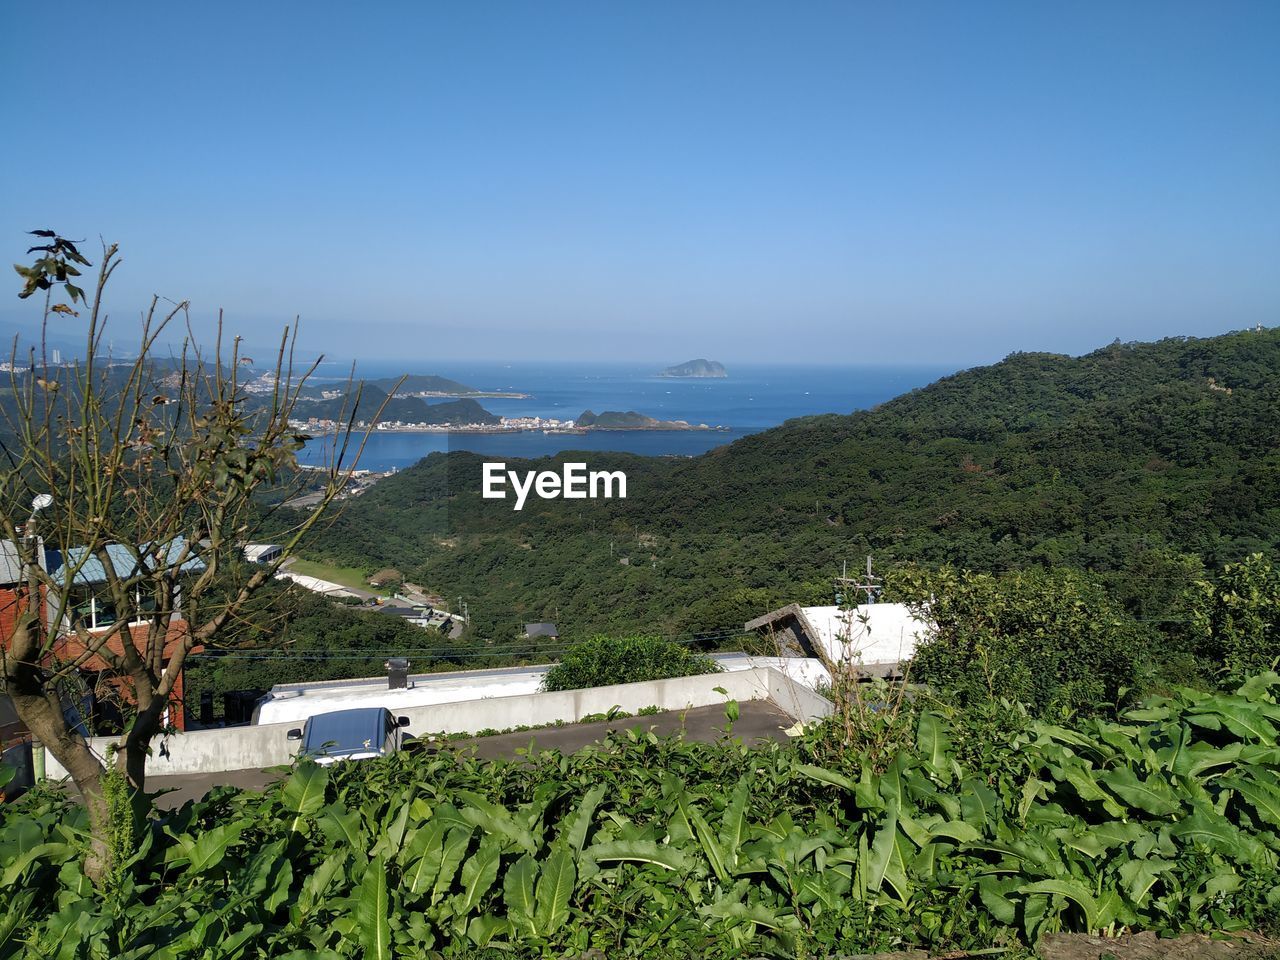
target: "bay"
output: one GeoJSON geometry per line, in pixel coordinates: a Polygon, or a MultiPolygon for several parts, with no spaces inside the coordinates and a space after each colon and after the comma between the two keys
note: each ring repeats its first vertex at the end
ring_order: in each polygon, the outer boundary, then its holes
{"type": "MultiPolygon", "coordinates": [[[[655,377],[653,365],[617,363],[415,363],[409,370],[402,364],[383,361],[359,364],[358,375],[367,379],[410,373],[437,374],[484,391],[525,393],[527,398],[481,398],[477,401],[494,415],[574,419],[589,410],[635,411],[662,420],[679,420],[726,429],[702,431],[593,431],[577,434],[547,434],[540,431],[497,433],[378,432],[369,437],[359,466],[376,471],[407,467],[431,453],[462,449],[493,457],[522,458],[546,456],[566,450],[623,451],[652,456],[693,456],[796,417],[826,413],[844,414],[875,406],[954,371],[936,367],[860,367],[733,365],[726,379],[684,379],[655,377]]],[[[324,462],[323,443],[313,440],[301,458],[306,463],[324,462]]],[[[317,371],[322,379],[339,377],[342,366],[317,371]]]]}

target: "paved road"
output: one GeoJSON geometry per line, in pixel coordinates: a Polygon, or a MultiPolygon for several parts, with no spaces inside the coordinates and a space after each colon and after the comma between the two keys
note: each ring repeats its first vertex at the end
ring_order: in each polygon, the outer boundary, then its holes
{"type": "MultiPolygon", "coordinates": [[[[451,741],[448,748],[460,752],[474,750],[476,756],[483,759],[516,758],[518,750],[529,748],[574,752],[603,739],[609,731],[636,728],[665,736],[683,731],[686,738],[710,743],[723,736],[726,719],[723,705],[714,705],[614,721],[556,727],[463,740],[451,741]]],[[[189,800],[201,797],[216,786],[226,785],[250,789],[262,789],[280,775],[263,769],[211,774],[148,778],[148,790],[170,790],[157,800],[157,807],[174,808],[189,800]]],[[[745,701],[740,703],[740,715],[731,733],[749,743],[787,740],[783,731],[794,724],[793,719],[774,704],[764,701],[745,701]]]]}

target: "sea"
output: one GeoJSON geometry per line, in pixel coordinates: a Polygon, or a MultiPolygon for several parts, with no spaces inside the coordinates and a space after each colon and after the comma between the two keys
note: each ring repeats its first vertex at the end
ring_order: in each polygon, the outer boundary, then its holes
{"type": "MultiPolygon", "coordinates": [[[[498,416],[574,419],[585,411],[635,411],[660,420],[681,420],[720,429],[689,431],[596,431],[563,435],[538,431],[493,433],[377,432],[369,437],[358,466],[379,472],[411,466],[430,453],[465,450],[492,457],[533,458],[568,450],[621,451],[654,456],[694,456],[794,418],[823,413],[845,414],[874,406],[954,372],[954,368],[891,366],[864,367],[732,365],[725,379],[660,378],[651,364],[567,362],[555,363],[422,363],[362,362],[357,365],[357,377],[373,379],[410,373],[432,374],[452,379],[479,390],[526,394],[528,398],[476,398],[483,407],[498,416]]],[[[350,365],[322,365],[316,375],[318,381],[345,381],[350,365]]],[[[326,459],[322,441],[314,440],[299,459],[317,465],[326,459]]]]}

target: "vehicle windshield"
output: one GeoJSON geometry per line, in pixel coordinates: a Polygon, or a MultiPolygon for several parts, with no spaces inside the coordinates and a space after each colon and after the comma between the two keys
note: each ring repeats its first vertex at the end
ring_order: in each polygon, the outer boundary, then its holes
{"type": "Polygon", "coordinates": [[[302,752],[314,755],[339,756],[363,752],[381,752],[387,731],[383,709],[353,709],[314,716],[307,723],[302,752]]]}

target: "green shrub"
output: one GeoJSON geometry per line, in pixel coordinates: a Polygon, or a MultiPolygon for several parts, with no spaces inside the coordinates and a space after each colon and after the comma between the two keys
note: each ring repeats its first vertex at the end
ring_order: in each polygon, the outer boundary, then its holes
{"type": "Polygon", "coordinates": [[[1081,571],[1028,569],[997,575],[947,570],[904,574],[894,593],[919,605],[938,630],[916,650],[909,676],[967,704],[1000,699],[1025,703],[1034,715],[1046,715],[1116,704],[1136,686],[1143,657],[1153,645],[1152,635],[1115,603],[1098,580],[1081,571]]]}
{"type": "Polygon", "coordinates": [[[1202,599],[1194,619],[1197,653],[1211,672],[1219,673],[1225,670],[1229,676],[1237,678],[1271,669],[1280,657],[1280,568],[1276,568],[1261,554],[1253,554],[1240,563],[1226,565],[1216,583],[1202,583],[1202,599]]]}
{"type": "Polygon", "coordinates": [[[572,646],[549,672],[543,682],[543,689],[547,691],[569,690],[624,683],[638,682],[719,672],[721,668],[713,659],[667,639],[654,636],[614,637],[598,636],[572,646]]]}

